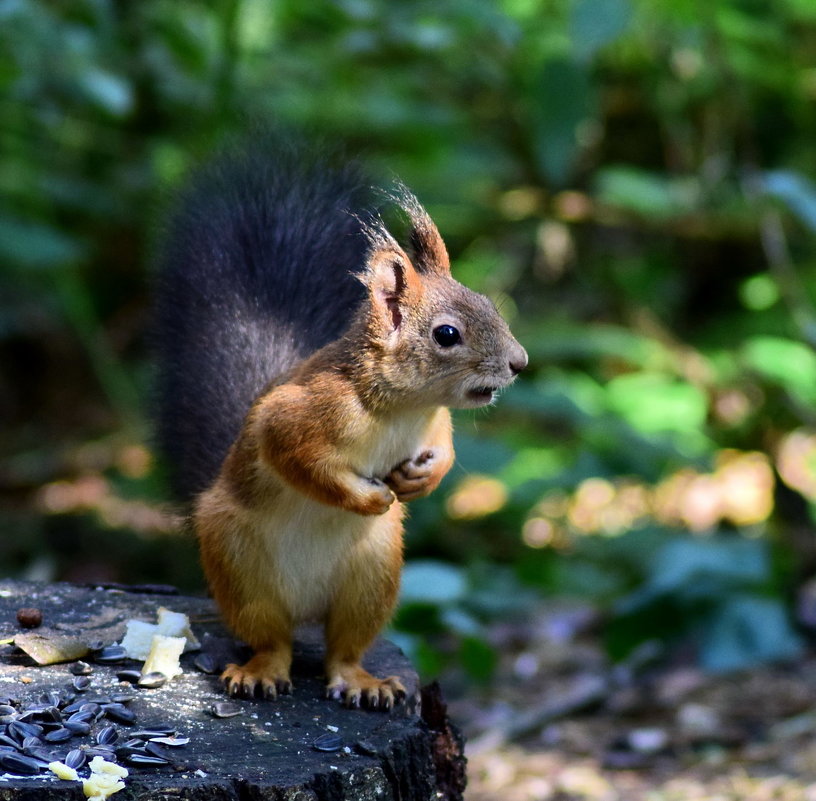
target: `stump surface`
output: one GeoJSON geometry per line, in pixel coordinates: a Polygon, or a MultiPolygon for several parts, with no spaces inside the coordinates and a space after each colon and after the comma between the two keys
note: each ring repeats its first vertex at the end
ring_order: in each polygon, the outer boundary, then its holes
{"type": "MultiPolygon", "coordinates": [[[[322,642],[318,634],[303,630],[296,639],[292,676],[295,687],[293,694],[274,701],[227,699],[217,675],[204,674],[193,666],[197,652],[182,656],[183,674],[157,689],[132,688],[116,679],[117,670],[140,667],[136,661],[107,666],[94,662],[92,652],[82,658],[94,666],[90,688],[77,695],[77,700],[109,697],[111,693],[132,689],[135,696],[127,705],[137,716],[131,727],[116,722],[120,744],[129,738],[129,731],[167,725],[191,741],[184,747],[171,749],[171,766],[130,767],[125,789],[114,799],[197,799],[269,799],[293,801],[316,801],[324,799],[431,799],[448,779],[440,779],[438,744],[441,724],[426,725],[420,718],[418,678],[408,661],[395,645],[379,639],[363,663],[376,675],[398,675],[408,691],[408,700],[392,712],[346,709],[336,701],[326,700],[322,670],[322,642]],[[227,701],[241,709],[238,716],[218,719],[209,712],[215,703],[227,701]],[[323,735],[340,737],[339,751],[318,751],[314,742],[323,735]]],[[[160,605],[188,615],[204,652],[213,655],[219,664],[246,657],[221,625],[211,600],[110,588],[1,581],[0,586],[0,638],[20,638],[31,652],[55,639],[76,649],[121,640],[128,618],[154,622],[160,605]],[[41,627],[27,631],[17,624],[18,609],[38,608],[44,617],[41,627]]],[[[44,692],[71,688],[70,663],[40,665],[7,642],[0,663],[0,694],[22,707],[37,702],[44,692]]],[[[36,777],[6,776],[0,777],[0,800],[84,798],[81,785],[44,774],[36,777]]],[[[449,728],[442,735],[448,751],[442,762],[457,775],[462,776],[461,742],[449,728]]],[[[50,747],[55,757],[62,760],[70,748],[92,748],[94,733],[112,721],[104,718],[93,724],[92,734],[50,747]]],[[[442,797],[458,798],[462,790],[445,786],[442,797]]]]}

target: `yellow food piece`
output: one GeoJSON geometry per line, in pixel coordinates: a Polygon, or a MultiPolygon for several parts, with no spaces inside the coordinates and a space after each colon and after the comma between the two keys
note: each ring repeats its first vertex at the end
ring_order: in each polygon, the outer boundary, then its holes
{"type": "Polygon", "coordinates": [[[95,756],[88,765],[92,774],[109,775],[118,778],[124,778],[128,776],[128,770],[120,765],[106,761],[102,756],[95,756]]]}
{"type": "Polygon", "coordinates": [[[146,660],[142,668],[142,675],[152,672],[159,672],[170,678],[180,674],[183,672],[179,663],[179,659],[184,649],[186,642],[185,637],[171,637],[157,634],[153,636],[151,648],[146,660]]]}
{"type": "Polygon", "coordinates": [[[86,797],[95,801],[100,801],[125,788],[124,782],[109,774],[102,774],[94,773],[87,779],[83,779],[83,791],[86,797]]]}
{"type": "Polygon", "coordinates": [[[74,781],[79,781],[79,776],[76,770],[62,762],[56,761],[48,763],[48,767],[59,779],[74,781]]]}

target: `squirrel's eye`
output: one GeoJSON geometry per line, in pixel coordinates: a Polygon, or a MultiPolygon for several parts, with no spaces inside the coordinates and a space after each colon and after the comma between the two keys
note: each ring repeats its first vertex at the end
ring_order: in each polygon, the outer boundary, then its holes
{"type": "Polygon", "coordinates": [[[451,347],[457,344],[461,341],[461,336],[458,329],[450,325],[441,325],[433,330],[433,335],[434,339],[441,347],[446,348],[451,347]]]}

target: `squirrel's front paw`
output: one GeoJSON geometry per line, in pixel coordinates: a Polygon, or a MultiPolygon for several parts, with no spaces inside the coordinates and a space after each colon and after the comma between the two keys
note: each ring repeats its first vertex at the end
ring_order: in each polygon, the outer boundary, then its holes
{"type": "Polygon", "coordinates": [[[380,515],[385,513],[393,503],[395,499],[395,495],[384,482],[376,478],[365,479],[366,489],[365,493],[355,505],[354,511],[366,515],[380,515]]]}
{"type": "Polygon", "coordinates": [[[439,479],[434,469],[435,457],[433,451],[427,450],[415,457],[404,461],[398,465],[386,476],[385,481],[400,501],[408,501],[427,495],[437,486],[439,479]]]}

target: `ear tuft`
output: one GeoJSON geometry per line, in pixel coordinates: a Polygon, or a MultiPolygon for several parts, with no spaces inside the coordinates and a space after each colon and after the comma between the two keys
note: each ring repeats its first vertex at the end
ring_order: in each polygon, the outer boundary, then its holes
{"type": "Polygon", "coordinates": [[[450,275],[450,262],[448,253],[443,240],[436,226],[430,216],[414,195],[401,182],[396,182],[392,198],[407,215],[411,226],[409,237],[413,261],[419,273],[433,273],[441,275],[450,275]]]}

